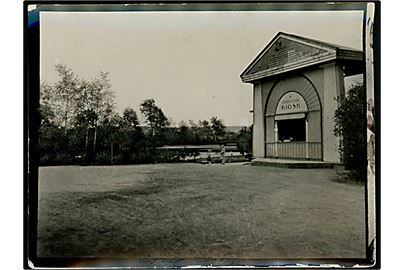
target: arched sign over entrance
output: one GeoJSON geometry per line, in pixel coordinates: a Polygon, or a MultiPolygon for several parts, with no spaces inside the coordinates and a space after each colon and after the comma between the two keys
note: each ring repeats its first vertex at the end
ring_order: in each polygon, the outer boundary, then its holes
{"type": "Polygon", "coordinates": [[[264,116],[265,122],[265,143],[266,147],[265,152],[265,157],[322,160],[322,134],[318,131],[322,129],[321,114],[322,116],[320,100],[316,90],[312,83],[305,76],[297,76],[286,78],[276,83],[269,92],[267,99],[264,116]]]}
{"type": "Polygon", "coordinates": [[[300,113],[307,112],[308,110],[306,103],[304,99],[301,95],[296,92],[288,92],[282,96],[279,101],[276,108],[276,115],[283,114],[300,113]]]}

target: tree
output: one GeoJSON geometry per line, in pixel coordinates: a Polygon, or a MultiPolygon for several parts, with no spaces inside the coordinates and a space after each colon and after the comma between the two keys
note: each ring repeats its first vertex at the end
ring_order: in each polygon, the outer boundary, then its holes
{"type": "Polygon", "coordinates": [[[251,154],[252,152],[252,132],[253,126],[252,126],[248,129],[245,127],[242,128],[239,133],[237,139],[237,145],[238,151],[242,154],[246,154],[244,153],[251,154]]]}
{"type": "MultiPolygon", "coordinates": [[[[54,66],[59,78],[59,80],[52,85],[42,82],[40,88],[40,107],[39,111],[41,119],[41,125],[46,123],[54,125],[57,128],[63,130],[64,135],[69,137],[69,144],[74,145],[74,149],[78,149],[78,146],[84,143],[87,153],[89,142],[89,130],[94,129],[93,144],[93,153],[96,149],[97,135],[97,129],[100,124],[104,122],[113,115],[115,107],[114,100],[114,94],[111,88],[110,81],[106,72],[100,72],[99,76],[89,81],[79,77],[69,68],[63,64],[58,64],[54,66]]],[[[42,134],[45,139],[46,134],[42,134]]]]}
{"type": "Polygon", "coordinates": [[[367,157],[366,152],[366,118],[364,102],[365,100],[365,95],[364,86],[361,84],[357,84],[349,90],[345,99],[335,113],[335,126],[334,133],[342,139],[339,147],[339,151],[345,168],[352,171],[353,175],[357,180],[364,181],[366,180],[367,157]]]}
{"type": "Polygon", "coordinates": [[[198,125],[200,136],[204,141],[208,141],[211,135],[211,129],[209,121],[205,120],[199,120],[198,123],[198,125]]]}
{"type": "Polygon", "coordinates": [[[189,132],[190,142],[192,142],[194,144],[199,144],[200,142],[200,135],[199,128],[198,124],[193,121],[194,120],[189,120],[189,124],[188,122],[189,128],[189,132]]]}
{"type": "Polygon", "coordinates": [[[114,113],[115,107],[114,99],[115,97],[113,90],[112,92],[110,81],[107,72],[100,72],[99,77],[95,78],[88,82],[82,79],[79,85],[76,98],[77,107],[77,115],[80,115],[87,126],[86,147],[88,142],[88,133],[90,128],[94,128],[93,147],[94,152],[96,148],[97,136],[97,129],[99,124],[111,118],[114,113]]]}
{"type": "Polygon", "coordinates": [[[52,109],[52,92],[53,90],[51,86],[45,82],[41,82],[40,87],[40,105],[39,109],[40,123],[41,126],[46,124],[50,125],[49,124],[53,123],[55,115],[52,109]]]}
{"type": "Polygon", "coordinates": [[[125,131],[129,137],[128,140],[130,144],[130,148],[134,148],[133,147],[143,136],[143,131],[141,127],[135,110],[131,108],[125,108],[123,115],[121,119],[121,126],[120,124],[121,129],[125,131]]]}
{"type": "Polygon", "coordinates": [[[210,120],[212,134],[213,134],[214,140],[216,143],[218,136],[223,136],[225,133],[225,126],[222,120],[217,117],[212,117],[210,120]]]}
{"type": "Polygon", "coordinates": [[[66,65],[60,64],[56,64],[55,69],[59,77],[59,81],[56,82],[53,87],[43,87],[44,92],[47,96],[49,102],[48,104],[54,113],[53,118],[53,122],[58,126],[63,128],[66,135],[67,129],[72,127],[76,113],[77,108],[76,104],[78,91],[79,77],[70,69],[66,65]]]}
{"type": "Polygon", "coordinates": [[[167,127],[169,123],[167,118],[164,114],[162,110],[157,106],[154,100],[155,99],[147,99],[141,103],[140,108],[141,112],[145,115],[147,125],[151,128],[152,132],[152,136],[157,135],[155,134],[161,135],[162,130],[167,127]]]}
{"type": "Polygon", "coordinates": [[[135,110],[131,108],[128,107],[124,109],[122,119],[122,124],[125,128],[130,129],[134,129],[140,126],[138,125],[140,124],[135,110]]]}
{"type": "Polygon", "coordinates": [[[190,138],[189,133],[189,128],[186,122],[184,121],[180,121],[178,131],[179,129],[179,134],[180,144],[184,144],[188,143],[190,138]]]}

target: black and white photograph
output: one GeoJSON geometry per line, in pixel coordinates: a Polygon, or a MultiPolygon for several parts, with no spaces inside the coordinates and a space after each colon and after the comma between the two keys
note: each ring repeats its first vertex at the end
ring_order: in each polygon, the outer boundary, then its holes
{"type": "Polygon", "coordinates": [[[26,236],[25,267],[147,267],[313,267],[377,267],[379,251],[377,197],[379,190],[377,143],[378,103],[375,98],[376,57],[379,53],[379,5],[373,2],[263,3],[123,3],[32,3],[28,1],[25,5],[26,116],[26,236]]]}

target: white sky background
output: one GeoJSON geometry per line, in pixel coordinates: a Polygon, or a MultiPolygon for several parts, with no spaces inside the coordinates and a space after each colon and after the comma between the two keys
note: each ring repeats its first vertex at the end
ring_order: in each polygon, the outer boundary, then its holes
{"type": "Polygon", "coordinates": [[[115,13],[61,12],[41,12],[41,79],[51,83],[58,79],[53,67],[57,63],[65,64],[80,76],[89,79],[97,76],[99,71],[109,72],[113,90],[115,91],[117,109],[120,114],[125,107],[133,107],[139,114],[139,103],[148,98],[154,98],[165,114],[176,123],[185,120],[209,119],[213,116],[217,116],[224,120],[226,125],[251,125],[253,116],[249,112],[252,108],[252,85],[242,83],[239,75],[256,56],[279,31],[305,36],[358,49],[362,49],[362,11],[349,11],[287,12],[283,11],[269,12],[124,12],[115,13]]]}

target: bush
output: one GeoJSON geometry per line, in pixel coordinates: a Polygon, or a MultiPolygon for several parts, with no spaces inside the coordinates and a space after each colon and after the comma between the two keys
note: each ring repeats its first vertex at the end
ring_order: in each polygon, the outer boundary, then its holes
{"type": "Polygon", "coordinates": [[[345,100],[335,113],[335,126],[334,133],[342,139],[339,149],[342,161],[346,169],[351,171],[351,177],[358,181],[365,182],[367,178],[367,164],[366,141],[366,124],[365,101],[365,93],[363,85],[359,84],[352,87],[348,92],[345,100]]]}
{"type": "Polygon", "coordinates": [[[111,154],[110,152],[102,151],[104,152],[97,153],[95,157],[95,163],[98,164],[102,165],[111,164],[111,154]]]}
{"type": "Polygon", "coordinates": [[[237,140],[237,148],[239,152],[243,155],[246,153],[248,155],[252,153],[252,134],[253,126],[252,126],[248,129],[245,127],[243,127],[238,135],[237,140]]]}

